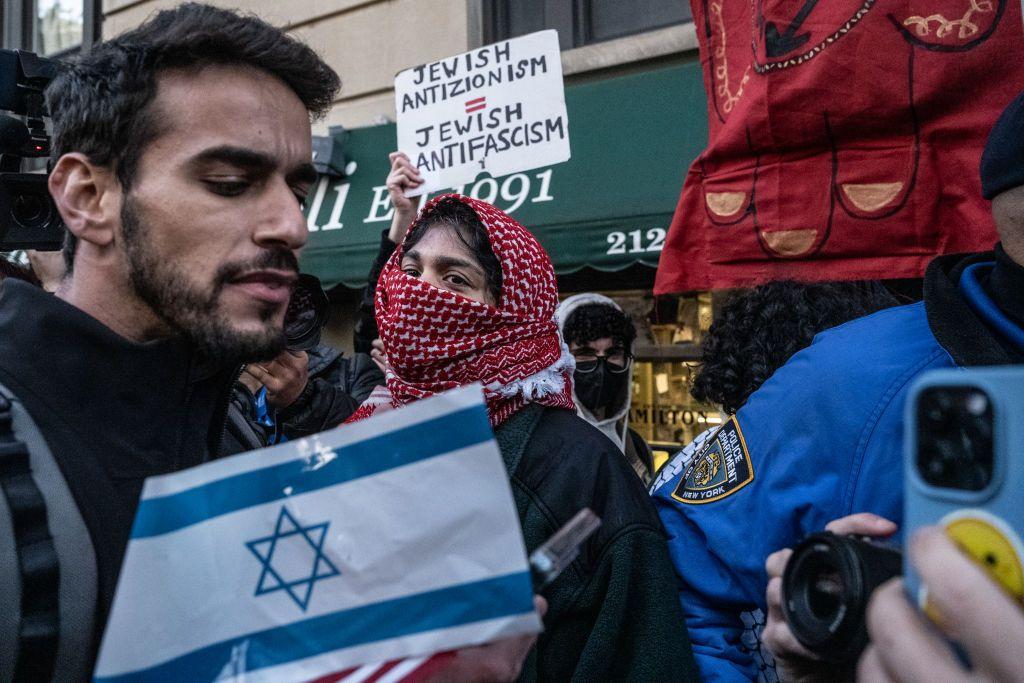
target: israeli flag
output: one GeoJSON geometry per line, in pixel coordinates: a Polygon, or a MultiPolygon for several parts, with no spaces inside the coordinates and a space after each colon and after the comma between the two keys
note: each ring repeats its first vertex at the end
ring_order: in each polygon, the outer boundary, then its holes
{"type": "Polygon", "coordinates": [[[426,655],[540,630],[518,517],[479,386],[469,386],[314,437],[221,460],[178,473],[146,480],[95,673],[97,681],[173,680],[206,681],[240,678],[250,681],[309,680],[364,664],[426,655]]]}

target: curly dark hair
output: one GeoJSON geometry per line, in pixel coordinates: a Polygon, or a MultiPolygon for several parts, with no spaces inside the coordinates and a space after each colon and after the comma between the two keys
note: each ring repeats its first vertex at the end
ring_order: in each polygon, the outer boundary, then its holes
{"type": "Polygon", "coordinates": [[[581,345],[600,338],[609,337],[623,346],[627,352],[631,352],[637,333],[634,323],[624,312],[604,303],[592,303],[579,306],[567,318],[563,327],[563,336],[567,344],[575,343],[581,345]]]}
{"type": "Polygon", "coordinates": [[[896,305],[898,301],[878,282],[854,282],[809,284],[781,280],[734,295],[723,308],[702,342],[702,366],[694,380],[691,393],[697,400],[719,404],[727,413],[735,413],[747,400],[749,396],[796,352],[808,346],[817,333],[856,318],[896,305]]]}

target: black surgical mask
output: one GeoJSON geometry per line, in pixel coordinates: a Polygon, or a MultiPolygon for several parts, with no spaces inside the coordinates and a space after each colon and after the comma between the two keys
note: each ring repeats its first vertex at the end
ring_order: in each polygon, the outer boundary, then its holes
{"type": "Polygon", "coordinates": [[[575,391],[578,399],[588,410],[598,416],[611,414],[621,407],[623,391],[629,376],[628,372],[611,373],[606,362],[601,362],[592,372],[582,373],[577,370],[574,374],[575,391]]]}

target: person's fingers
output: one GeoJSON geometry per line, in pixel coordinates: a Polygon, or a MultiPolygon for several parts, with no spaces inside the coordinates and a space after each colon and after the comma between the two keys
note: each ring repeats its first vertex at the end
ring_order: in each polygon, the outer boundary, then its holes
{"type": "Polygon", "coordinates": [[[407,179],[409,183],[418,185],[422,183],[423,179],[422,175],[417,171],[415,167],[410,164],[401,166],[395,173],[400,174],[407,179]]]}
{"type": "Polygon", "coordinates": [[[372,360],[382,372],[386,372],[386,358],[383,349],[383,342],[378,338],[372,341],[370,355],[372,360]]]}
{"type": "Polygon", "coordinates": [[[894,522],[872,513],[857,513],[833,521],[826,525],[825,530],[838,535],[857,535],[878,536],[882,537],[889,536],[896,532],[898,527],[894,522]]]}
{"type": "Polygon", "coordinates": [[[956,616],[944,623],[943,628],[966,649],[975,665],[993,674],[996,679],[1008,680],[1019,675],[1024,669],[1024,611],[980,566],[963,554],[941,529],[932,527],[920,530],[910,542],[911,559],[928,591],[928,598],[942,614],[956,616]]]}
{"type": "Polygon", "coordinates": [[[882,666],[895,680],[906,681],[960,680],[968,674],[955,659],[951,650],[943,638],[926,624],[919,612],[907,600],[902,579],[894,578],[875,591],[870,600],[867,611],[867,629],[882,666]]]}
{"type": "Polygon", "coordinates": [[[769,577],[781,577],[792,554],[792,549],[788,548],[784,548],[769,555],[765,563],[766,571],[769,577]]]}
{"type": "Polygon", "coordinates": [[[782,617],[781,609],[782,601],[782,579],[779,577],[774,577],[770,579],[766,588],[766,602],[767,606],[770,611],[778,611],[778,616],[782,617]]]}
{"type": "Polygon", "coordinates": [[[548,608],[548,604],[545,598],[539,595],[534,595],[534,604],[535,608],[539,614],[542,618],[546,615],[548,608]]]}
{"type": "Polygon", "coordinates": [[[303,351],[293,351],[287,350],[276,359],[275,362],[279,360],[281,365],[287,368],[293,372],[300,372],[303,368],[308,367],[308,355],[303,351]]]}
{"type": "Polygon", "coordinates": [[[259,364],[247,364],[242,372],[244,372],[256,380],[262,383],[269,377],[269,373],[265,367],[259,364]]]}
{"type": "Polygon", "coordinates": [[[859,660],[857,668],[857,680],[866,683],[888,683],[893,680],[885,669],[875,647],[869,645],[859,660]]]}
{"type": "Polygon", "coordinates": [[[812,660],[817,658],[799,642],[787,625],[782,608],[782,583],[781,578],[775,577],[769,581],[766,591],[766,600],[768,611],[766,625],[762,633],[762,638],[771,651],[777,656],[789,659],[798,658],[812,660]]]}
{"type": "Polygon", "coordinates": [[[820,659],[808,650],[798,641],[789,628],[784,622],[776,622],[765,626],[762,632],[762,641],[775,658],[792,661],[802,660],[808,663],[816,662],[820,659]]]}
{"type": "Polygon", "coordinates": [[[391,172],[386,181],[386,185],[390,190],[403,189],[409,187],[417,187],[423,183],[423,179],[419,176],[409,169],[400,169],[391,172]]]}
{"type": "Polygon", "coordinates": [[[395,160],[394,168],[401,169],[410,173],[414,176],[420,176],[417,166],[414,164],[408,156],[404,154],[400,154],[395,160]]]}

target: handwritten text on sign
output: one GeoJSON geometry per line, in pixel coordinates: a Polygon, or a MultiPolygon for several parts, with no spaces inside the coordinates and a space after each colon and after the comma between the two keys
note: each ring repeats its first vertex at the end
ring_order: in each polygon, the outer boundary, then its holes
{"type": "Polygon", "coordinates": [[[399,73],[395,80],[398,148],[410,156],[426,182],[410,194],[420,194],[473,181],[482,170],[499,177],[569,160],[570,156],[568,128],[557,31],[547,30],[502,42],[399,73]]]}

